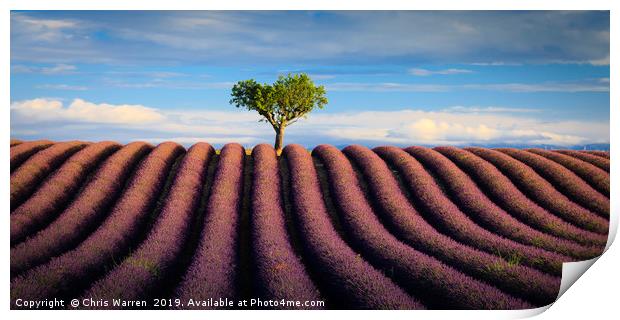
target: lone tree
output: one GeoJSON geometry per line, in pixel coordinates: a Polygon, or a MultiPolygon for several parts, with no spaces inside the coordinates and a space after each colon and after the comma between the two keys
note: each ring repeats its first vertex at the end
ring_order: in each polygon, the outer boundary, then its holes
{"type": "Polygon", "coordinates": [[[249,110],[255,110],[264,118],[260,120],[271,124],[276,133],[275,143],[274,147],[278,155],[281,153],[283,146],[283,140],[285,128],[294,123],[300,118],[304,117],[316,107],[321,109],[329,102],[325,96],[325,90],[323,86],[315,86],[313,82],[307,74],[302,73],[294,75],[289,74],[285,76],[280,75],[277,81],[273,85],[265,84],[259,84],[253,79],[241,81],[234,85],[232,90],[230,103],[239,108],[243,107],[249,110]]]}

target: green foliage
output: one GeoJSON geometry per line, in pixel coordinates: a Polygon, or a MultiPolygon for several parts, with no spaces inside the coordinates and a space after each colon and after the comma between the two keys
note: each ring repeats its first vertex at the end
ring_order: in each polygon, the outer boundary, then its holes
{"type": "Polygon", "coordinates": [[[322,108],[329,102],[325,96],[325,88],[322,86],[315,86],[313,82],[308,75],[303,73],[293,75],[279,76],[278,80],[271,85],[258,83],[253,79],[240,81],[233,86],[232,90],[230,103],[234,105],[238,108],[245,108],[256,111],[264,118],[260,120],[269,122],[277,132],[301,118],[304,117],[315,108],[322,108]]]}

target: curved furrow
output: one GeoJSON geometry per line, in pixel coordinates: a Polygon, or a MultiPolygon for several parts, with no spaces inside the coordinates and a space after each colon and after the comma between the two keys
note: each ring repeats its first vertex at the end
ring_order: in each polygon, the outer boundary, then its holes
{"type": "Polygon", "coordinates": [[[562,262],[567,261],[589,259],[600,254],[600,249],[588,246],[583,246],[565,239],[543,233],[518,220],[492,202],[468,175],[442,154],[429,148],[419,147],[409,147],[404,150],[412,155],[426,167],[431,169],[440,179],[454,202],[482,226],[496,233],[524,244],[563,254],[562,262]],[[572,259],[566,257],[574,257],[572,259]]]}
{"type": "MultiPolygon", "coordinates": [[[[109,268],[111,264],[124,256],[132,245],[139,237],[161,191],[171,168],[175,160],[183,150],[180,146],[173,144],[162,144],[151,152],[140,164],[127,188],[113,208],[109,217],[90,236],[74,249],[54,258],[47,263],[38,266],[13,279],[11,283],[11,293],[13,303],[16,298],[38,300],[58,298],[67,299],[75,297],[91,283],[92,279],[97,279],[109,268]]],[[[191,155],[186,158],[191,159],[191,155]]]]}
{"type": "Polygon", "coordinates": [[[167,198],[160,214],[145,240],[116,267],[102,278],[96,282],[83,294],[84,298],[108,300],[116,299],[129,300],[145,299],[150,297],[159,298],[157,294],[168,275],[172,272],[172,268],[186,244],[190,228],[190,224],[197,208],[205,179],[209,159],[214,153],[213,147],[206,143],[196,143],[187,152],[181,163],[167,198]]]}
{"type": "Polygon", "coordinates": [[[546,209],[560,218],[580,228],[606,236],[608,232],[609,222],[603,218],[573,202],[557,190],[546,180],[537,174],[533,169],[516,159],[499,151],[480,148],[465,148],[469,151],[493,164],[517,186],[521,190],[534,201],[546,209]]]}
{"type": "Polygon", "coordinates": [[[93,144],[84,148],[65,161],[59,169],[43,182],[36,192],[12,212],[10,219],[10,241],[12,245],[24,240],[28,236],[38,231],[56,218],[61,211],[74,196],[89,174],[105,159],[120,148],[119,144],[107,141],[93,144]]]}
{"type": "Polygon", "coordinates": [[[20,144],[10,148],[10,171],[12,172],[31,156],[39,151],[49,147],[54,144],[52,141],[46,140],[38,140],[34,141],[24,142],[20,144]]]}
{"type": "Polygon", "coordinates": [[[73,141],[67,142],[57,143],[44,150],[39,152],[31,157],[12,173],[10,179],[10,194],[11,210],[13,210],[29,197],[36,189],[44,178],[49,174],[55,170],[69,157],[89,144],[81,141],[73,141]]]}
{"type": "MultiPolygon", "coordinates": [[[[159,297],[170,298],[174,296],[175,291],[192,262],[193,258],[201,239],[201,235],[204,225],[206,210],[210,196],[213,191],[213,183],[220,156],[218,151],[214,150],[213,154],[209,157],[200,195],[195,212],[190,222],[186,243],[178,258],[171,266],[171,271],[160,285],[157,295],[159,297]]],[[[158,213],[166,203],[167,193],[158,204],[158,213]]],[[[166,309],[175,308],[175,306],[165,305],[161,305],[156,309],[166,309]]],[[[174,165],[178,168],[179,161],[174,165]]],[[[173,181],[169,181],[170,186],[173,181]]],[[[152,218],[152,223],[156,220],[152,218]]],[[[168,186],[168,192],[171,187],[168,186]]]]}
{"type": "Polygon", "coordinates": [[[13,277],[66,251],[71,249],[92,232],[106,215],[118,196],[122,193],[123,185],[133,171],[134,165],[153,147],[143,142],[135,142],[129,144],[118,151],[105,161],[103,165],[98,169],[93,178],[81,191],[73,202],[49,226],[12,248],[10,252],[11,276],[13,277]]]}
{"type": "Polygon", "coordinates": [[[23,143],[23,141],[18,139],[10,139],[10,147],[13,147],[22,143],[23,143]]]}
{"type": "Polygon", "coordinates": [[[610,160],[596,155],[589,154],[582,152],[571,150],[553,150],[555,152],[567,155],[592,164],[609,173],[610,171],[610,160]]]}
{"type": "MultiPolygon", "coordinates": [[[[443,192],[433,178],[419,162],[409,154],[401,149],[394,147],[380,147],[375,149],[378,154],[398,170],[406,185],[416,206],[425,218],[438,230],[459,242],[463,243],[516,264],[522,264],[555,275],[561,275],[563,262],[571,259],[564,256],[513,241],[493,233],[481,227],[475,223],[454,204],[443,192]]],[[[357,149],[359,153],[370,153],[370,150],[364,150],[358,147],[349,147],[357,149]]]]}
{"type": "Polygon", "coordinates": [[[312,157],[306,149],[299,145],[288,145],[284,150],[283,155],[286,159],[290,175],[291,194],[295,215],[295,221],[302,241],[303,251],[309,266],[318,277],[317,284],[322,293],[326,294],[329,302],[333,308],[371,309],[423,309],[423,305],[411,297],[391,280],[364,260],[347,245],[340,237],[332,225],[324,204],[316,171],[314,167],[312,157]]]}
{"type": "MultiPolygon", "coordinates": [[[[349,160],[334,146],[322,145],[315,148],[313,154],[325,165],[331,187],[325,192],[331,192],[354,245],[362,255],[377,268],[382,270],[411,294],[423,300],[424,304],[432,308],[449,309],[523,309],[532,307],[528,303],[504,293],[492,286],[472,278],[401,242],[387,231],[375,215],[365,197],[349,160]]],[[[356,147],[349,147],[348,153],[356,153],[356,147]]]]}
{"type": "Polygon", "coordinates": [[[609,173],[585,161],[562,154],[541,149],[527,149],[528,152],[534,153],[554,161],[563,166],[569,169],[576,174],[599,192],[609,198],[610,194],[610,178],[609,173]]]}
{"type": "MultiPolygon", "coordinates": [[[[221,152],[219,161],[213,181],[212,191],[208,201],[204,218],[204,228],[201,234],[200,242],[188,269],[176,290],[175,297],[185,301],[191,299],[206,300],[210,298],[217,299],[237,299],[238,266],[239,262],[237,252],[239,237],[239,228],[241,201],[243,186],[243,174],[245,153],[243,147],[238,144],[226,144],[221,152]]],[[[203,307],[201,306],[185,306],[191,309],[203,307]]]]}
{"type": "Polygon", "coordinates": [[[466,150],[453,147],[435,147],[434,149],[447,157],[471,176],[484,190],[486,194],[491,196],[494,201],[519,220],[543,232],[570,240],[588,246],[599,248],[599,255],[607,242],[607,236],[581,229],[557,217],[528,198],[497,168],[489,162],[466,150]]]}
{"type": "Polygon", "coordinates": [[[252,207],[251,224],[252,244],[257,294],[259,298],[267,300],[277,300],[316,301],[321,300],[320,293],[313,283],[300,259],[294,251],[286,227],[280,189],[280,182],[276,152],[270,145],[260,144],[253,148],[254,165],[253,186],[251,196],[252,207]]]}
{"type": "Polygon", "coordinates": [[[603,158],[610,159],[610,153],[605,151],[588,150],[584,150],[580,152],[582,152],[588,154],[595,155],[603,158]]]}
{"type": "MultiPolygon", "coordinates": [[[[358,151],[354,152],[349,148],[344,151],[360,169],[368,183],[369,191],[369,199],[374,199],[377,210],[390,230],[400,239],[416,249],[434,257],[474,277],[492,284],[502,290],[538,305],[545,305],[555,300],[559,286],[559,278],[551,276],[531,268],[520,265],[515,259],[507,261],[496,256],[460,243],[438,231],[424,220],[402,192],[398,183],[392,172],[385,162],[374,153],[358,151]]],[[[384,149],[379,148],[374,151],[380,153],[384,149]]]]}
{"type": "MultiPolygon", "coordinates": [[[[294,208],[291,184],[288,164],[287,163],[287,159],[283,156],[278,156],[278,167],[280,178],[279,180],[281,185],[280,190],[282,202],[282,206],[285,218],[285,223],[287,232],[290,237],[291,244],[295,253],[300,259],[314,284],[320,289],[318,283],[319,277],[310,266],[307,255],[303,255],[303,243],[300,232],[296,226],[296,214],[294,208]]],[[[323,294],[325,306],[329,307],[330,305],[328,298],[323,294]]]]}
{"type": "Polygon", "coordinates": [[[608,226],[602,217],[609,218],[609,212],[610,206],[609,199],[594,189],[583,180],[570,170],[559,164],[542,156],[522,150],[508,148],[496,149],[506,154],[519,161],[534,170],[539,175],[525,174],[532,179],[527,184],[534,185],[540,189],[549,190],[549,197],[554,198],[557,202],[557,196],[561,194],[565,195],[562,201],[570,201],[590,211],[583,210],[578,216],[572,217],[570,221],[576,224],[581,225],[586,222],[592,222],[604,227],[602,230],[607,231],[608,226]],[[598,218],[593,213],[599,214],[598,218]],[[561,192],[553,192],[554,189],[561,192]]]}
{"type": "MultiPolygon", "coordinates": [[[[253,285],[254,281],[252,259],[252,250],[253,245],[251,237],[251,191],[253,187],[254,163],[254,158],[251,154],[251,150],[248,150],[250,154],[244,151],[244,156],[241,197],[240,202],[240,209],[238,226],[237,257],[238,261],[237,270],[236,295],[238,300],[250,299],[254,297],[254,289],[253,285]]],[[[238,309],[246,309],[241,307],[238,309]]]]}

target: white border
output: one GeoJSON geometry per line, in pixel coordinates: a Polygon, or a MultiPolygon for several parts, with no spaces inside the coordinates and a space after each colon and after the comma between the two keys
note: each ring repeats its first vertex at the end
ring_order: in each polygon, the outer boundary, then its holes
{"type": "MultiPolygon", "coordinates": [[[[4,102],[0,118],[2,135],[5,146],[1,148],[1,159],[9,159],[8,143],[10,132],[10,92],[9,88],[10,72],[10,16],[10,10],[188,10],[199,9],[208,10],[297,10],[312,9],[335,10],[537,10],[611,10],[611,34],[618,36],[620,18],[618,1],[590,0],[579,1],[571,0],[509,0],[491,1],[485,0],[453,1],[443,0],[402,2],[402,0],[358,1],[353,2],[326,0],[305,1],[275,0],[254,1],[250,0],[236,1],[231,0],[212,3],[208,1],[122,0],[5,0],[0,2],[1,34],[4,44],[1,49],[3,62],[0,66],[0,92],[4,102]]],[[[426,319],[444,319],[449,318],[472,319],[522,318],[541,314],[542,319],[553,319],[581,317],[595,318],[617,314],[617,295],[620,279],[618,275],[620,255],[617,246],[611,247],[585,275],[552,306],[526,311],[427,311],[423,312],[393,311],[387,313],[379,311],[329,311],[319,312],[257,311],[216,311],[207,313],[199,311],[182,311],[176,314],[169,311],[81,311],[73,312],[25,311],[9,312],[9,239],[5,232],[1,240],[0,249],[6,260],[0,267],[0,271],[5,277],[5,285],[0,291],[4,319],[29,319],[43,317],[51,319],[82,319],[86,316],[90,318],[108,320],[112,317],[130,318],[145,317],[158,319],[179,316],[189,319],[204,319],[204,317],[226,318],[248,317],[288,319],[292,317],[307,319],[318,317],[336,318],[341,316],[368,318],[382,316],[403,319],[414,316],[426,319]]],[[[9,199],[9,176],[8,161],[4,160],[1,176],[5,183],[1,185],[0,197],[8,215],[9,199]]],[[[617,229],[619,209],[616,200],[619,195],[616,188],[612,188],[612,220],[610,245],[617,229]]],[[[576,274],[581,273],[597,259],[577,265],[569,266],[576,274]]],[[[616,139],[611,139],[612,158],[616,159],[620,157],[619,147],[616,139]]],[[[611,123],[620,124],[620,114],[614,104],[611,110],[611,123]]],[[[614,80],[612,75],[610,101],[620,101],[614,80]]],[[[611,60],[615,60],[618,52],[618,42],[611,36],[611,60]]],[[[612,163],[612,186],[619,180],[619,166],[612,163]]],[[[619,133],[617,127],[611,125],[611,136],[616,137],[619,133]]],[[[4,218],[2,229],[8,231],[8,218],[4,218]]]]}

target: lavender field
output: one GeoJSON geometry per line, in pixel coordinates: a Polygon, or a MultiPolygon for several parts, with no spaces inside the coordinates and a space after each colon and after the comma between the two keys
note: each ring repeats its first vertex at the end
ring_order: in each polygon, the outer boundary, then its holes
{"type": "Polygon", "coordinates": [[[218,151],[205,141],[186,148],[172,141],[154,145],[147,143],[25,141],[11,140],[10,217],[11,309],[31,308],[29,302],[77,299],[78,305],[41,306],[46,309],[493,309],[524,309],[544,306],[555,301],[560,286],[563,262],[586,260],[602,254],[607,241],[610,210],[609,153],[589,151],[436,147],[379,147],[372,149],[355,144],[341,149],[323,144],[310,151],[299,145],[288,145],[279,157],[271,145],[261,144],[248,151],[238,144],[228,144],[218,151]]]}

